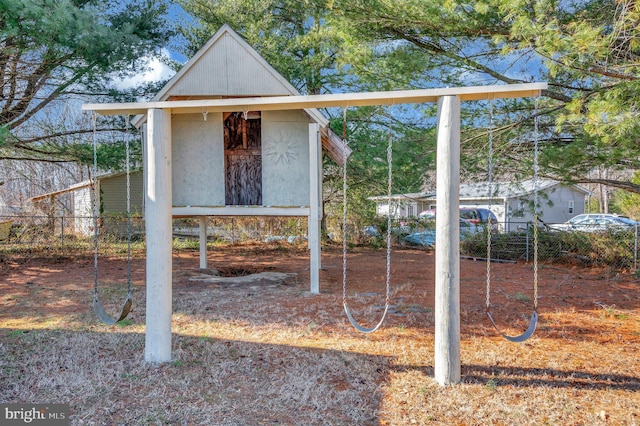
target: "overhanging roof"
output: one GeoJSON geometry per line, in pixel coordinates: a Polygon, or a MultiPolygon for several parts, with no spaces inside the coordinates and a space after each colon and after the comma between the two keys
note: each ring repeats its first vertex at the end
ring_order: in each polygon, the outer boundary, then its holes
{"type": "Polygon", "coordinates": [[[255,110],[261,111],[276,110],[300,110],[310,108],[346,107],[402,104],[411,103],[427,103],[436,102],[442,96],[458,96],[462,101],[475,100],[485,100],[503,98],[536,97],[540,95],[542,90],[547,89],[547,83],[526,83],[510,85],[476,86],[468,87],[407,90],[338,94],[257,97],[222,99],[204,99],[121,103],[89,104],[82,105],[82,110],[88,110],[105,115],[130,115],[145,114],[150,109],[170,109],[172,114],[182,114],[212,112],[239,112],[255,110]]]}

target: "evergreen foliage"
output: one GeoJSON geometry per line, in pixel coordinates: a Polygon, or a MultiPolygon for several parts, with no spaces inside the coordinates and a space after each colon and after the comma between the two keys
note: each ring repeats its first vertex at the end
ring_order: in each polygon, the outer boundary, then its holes
{"type": "MultiPolygon", "coordinates": [[[[170,34],[164,21],[166,3],[149,0],[106,1],[86,0],[1,0],[0,5],[0,75],[2,81],[0,96],[0,159],[10,159],[48,161],[93,161],[86,153],[88,140],[92,130],[88,120],[80,118],[70,110],[79,110],[81,99],[96,98],[103,101],[121,100],[125,95],[113,87],[113,79],[128,77],[140,69],[142,59],[155,54],[167,41],[170,34]]],[[[117,121],[104,121],[100,130],[113,130],[122,129],[117,121]]],[[[139,94],[137,87],[133,93],[139,94]]]]}

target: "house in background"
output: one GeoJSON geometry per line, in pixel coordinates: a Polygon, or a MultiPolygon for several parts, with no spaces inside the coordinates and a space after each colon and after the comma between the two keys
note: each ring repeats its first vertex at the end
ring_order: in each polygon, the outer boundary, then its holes
{"type": "MultiPolygon", "coordinates": [[[[94,192],[91,180],[87,180],[61,190],[40,195],[29,199],[36,205],[41,206],[44,210],[51,211],[42,204],[54,205],[56,197],[66,194],[70,194],[72,198],[72,203],[73,232],[82,235],[93,235],[93,220],[94,192]]],[[[126,173],[115,173],[99,176],[96,180],[98,187],[98,199],[99,213],[98,217],[119,216],[126,214],[127,208],[127,180],[126,173]]],[[[143,199],[143,175],[141,171],[130,172],[130,203],[132,216],[141,216],[144,210],[143,199]]]]}
{"type": "MultiPolygon", "coordinates": [[[[529,222],[533,221],[534,180],[527,180],[519,183],[511,182],[494,182],[492,197],[488,195],[489,188],[487,182],[472,184],[461,184],[459,190],[459,199],[460,207],[490,208],[496,215],[503,231],[513,231],[526,227],[529,222]]],[[[582,187],[575,185],[566,185],[554,180],[540,180],[538,184],[539,218],[546,223],[560,223],[585,212],[585,203],[590,192],[582,187]]],[[[392,196],[392,209],[393,217],[397,219],[415,217],[422,211],[435,208],[436,202],[436,192],[427,192],[425,193],[399,194],[392,196]]],[[[387,196],[370,197],[369,199],[376,202],[376,211],[378,215],[387,215],[389,211],[389,205],[387,196]]]]}

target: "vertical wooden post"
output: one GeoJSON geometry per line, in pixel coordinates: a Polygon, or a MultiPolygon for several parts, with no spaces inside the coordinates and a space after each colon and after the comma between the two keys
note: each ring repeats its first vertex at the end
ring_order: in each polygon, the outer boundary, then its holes
{"type": "Polygon", "coordinates": [[[435,379],[441,386],[459,383],[461,379],[460,340],[460,297],[459,293],[460,277],[459,201],[460,163],[460,100],[458,96],[443,96],[438,101],[437,154],[436,221],[435,273],[435,379]]]}
{"type": "Polygon", "coordinates": [[[145,361],[155,363],[167,362],[171,360],[172,279],[172,218],[171,155],[171,110],[149,109],[147,122],[146,157],[146,192],[145,215],[147,252],[146,269],[146,286],[147,292],[146,311],[145,361]]]}
{"type": "Polygon", "coordinates": [[[207,216],[200,216],[199,221],[199,227],[200,257],[200,269],[207,269],[207,216]]]}
{"type": "Polygon", "coordinates": [[[309,169],[310,173],[310,204],[308,220],[308,243],[310,251],[310,292],[314,294],[319,294],[319,280],[320,258],[321,254],[320,250],[320,229],[319,222],[321,218],[320,205],[320,183],[321,179],[320,170],[320,133],[319,124],[312,122],[309,126],[309,151],[310,165],[309,169]]]}

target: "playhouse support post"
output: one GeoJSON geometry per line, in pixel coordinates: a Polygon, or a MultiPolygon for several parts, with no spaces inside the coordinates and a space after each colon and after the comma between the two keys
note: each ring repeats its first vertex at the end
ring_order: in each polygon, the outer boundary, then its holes
{"type": "Polygon", "coordinates": [[[200,216],[199,221],[199,227],[200,257],[200,269],[206,269],[207,267],[207,216],[200,216]]]}
{"type": "Polygon", "coordinates": [[[171,360],[172,279],[172,218],[171,155],[171,110],[159,109],[149,109],[147,118],[146,159],[147,168],[145,214],[147,255],[146,264],[146,316],[145,361],[153,363],[167,362],[171,360]]]}
{"type": "Polygon", "coordinates": [[[459,383],[461,379],[460,340],[460,268],[459,209],[460,157],[460,100],[458,96],[441,96],[438,101],[437,145],[436,228],[435,261],[435,379],[441,386],[459,383]]]}
{"type": "Polygon", "coordinates": [[[310,193],[310,204],[308,222],[308,243],[310,251],[310,292],[313,294],[319,294],[319,275],[321,251],[320,244],[320,228],[321,212],[320,205],[321,189],[320,144],[320,129],[318,123],[310,123],[309,128],[310,193]]]}

